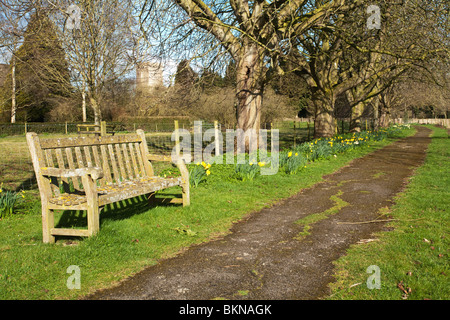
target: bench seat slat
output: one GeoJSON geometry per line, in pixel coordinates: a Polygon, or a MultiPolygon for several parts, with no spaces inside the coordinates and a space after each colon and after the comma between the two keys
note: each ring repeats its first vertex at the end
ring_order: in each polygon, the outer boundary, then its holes
{"type": "MultiPolygon", "coordinates": [[[[99,195],[99,204],[100,206],[150,193],[174,186],[179,186],[181,183],[181,178],[163,178],[156,176],[152,177],[148,177],[140,178],[120,183],[116,183],[106,186],[97,188],[97,192],[99,195]]],[[[66,193],[49,199],[49,201],[54,209],[68,210],[82,210],[87,208],[87,200],[85,195],[79,194],[68,194],[66,193]]]]}

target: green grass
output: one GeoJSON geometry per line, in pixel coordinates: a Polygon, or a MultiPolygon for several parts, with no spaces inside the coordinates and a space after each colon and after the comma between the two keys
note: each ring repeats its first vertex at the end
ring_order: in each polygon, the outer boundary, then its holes
{"type": "MultiPolygon", "coordinates": [[[[150,207],[143,196],[108,207],[101,213],[101,222],[100,233],[96,236],[84,239],[74,238],[59,238],[56,244],[42,244],[40,202],[35,190],[31,192],[27,191],[25,200],[18,204],[17,213],[5,219],[0,220],[0,299],[75,299],[101,288],[107,287],[137,272],[161,259],[173,256],[194,244],[204,242],[222,236],[228,232],[233,223],[252,213],[297,193],[300,189],[309,187],[320,181],[323,175],[329,174],[339,169],[353,159],[363,156],[376,149],[391,143],[393,139],[374,142],[331,158],[310,163],[300,172],[292,175],[281,172],[271,176],[258,176],[250,181],[242,182],[234,177],[234,165],[213,165],[208,179],[191,190],[191,206],[184,208],[178,205],[162,205],[150,207]],[[67,268],[72,265],[79,266],[81,273],[81,289],[69,290],[66,285],[68,277],[67,268]]],[[[85,214],[80,212],[70,214],[66,212],[58,215],[55,220],[58,225],[85,225],[85,214]]],[[[178,189],[162,191],[158,196],[180,193],[178,189]]],[[[414,129],[400,131],[398,137],[414,134],[414,129]]]]}
{"type": "Polygon", "coordinates": [[[339,212],[343,208],[350,204],[338,197],[342,195],[342,191],[338,190],[340,191],[335,195],[333,195],[329,198],[334,202],[334,206],[322,212],[314,214],[309,215],[303,218],[296,221],[296,224],[303,226],[303,230],[294,238],[300,241],[310,234],[310,231],[312,227],[311,225],[329,217],[330,216],[335,214],[339,212]]]}
{"type": "Polygon", "coordinates": [[[413,300],[432,299],[439,299],[448,300],[450,296],[450,265],[449,261],[450,235],[450,174],[450,142],[446,129],[429,126],[433,130],[432,141],[429,147],[424,165],[417,169],[405,191],[396,199],[396,203],[387,214],[394,220],[388,225],[393,231],[379,233],[374,236],[378,241],[353,246],[346,255],[337,261],[336,281],[332,286],[332,294],[329,299],[381,299],[386,300],[409,299],[413,300]],[[377,265],[380,269],[381,289],[369,289],[365,283],[370,275],[365,270],[371,265],[377,265]]]}

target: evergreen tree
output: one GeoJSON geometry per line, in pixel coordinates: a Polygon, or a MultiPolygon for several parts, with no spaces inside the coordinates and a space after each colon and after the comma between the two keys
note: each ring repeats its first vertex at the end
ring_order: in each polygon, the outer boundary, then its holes
{"type": "MultiPolygon", "coordinates": [[[[70,80],[70,75],[64,52],[59,42],[53,23],[43,11],[36,10],[31,16],[24,34],[24,38],[23,43],[15,53],[16,68],[15,72],[16,80],[16,89],[17,117],[19,121],[44,121],[48,112],[64,99],[68,97],[71,91],[70,80]]],[[[4,86],[3,94],[10,95],[11,81],[10,75],[4,86]]]]}

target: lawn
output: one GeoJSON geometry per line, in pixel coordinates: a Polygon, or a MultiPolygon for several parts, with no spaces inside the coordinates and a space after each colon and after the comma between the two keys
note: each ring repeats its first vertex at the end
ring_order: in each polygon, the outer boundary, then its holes
{"type": "Polygon", "coordinates": [[[450,235],[450,142],[446,129],[429,126],[433,130],[432,141],[427,152],[427,157],[424,165],[417,169],[404,192],[400,194],[390,212],[382,212],[389,219],[393,219],[387,226],[393,231],[379,233],[373,236],[376,241],[364,244],[359,244],[352,247],[347,254],[336,262],[336,281],[331,285],[332,293],[329,299],[379,299],[388,300],[409,299],[413,300],[434,299],[448,300],[450,296],[450,265],[449,261],[450,235]],[[368,278],[375,275],[373,271],[367,272],[368,266],[378,266],[380,288],[369,289],[367,282],[368,278]]]}
{"type": "MultiPolygon", "coordinates": [[[[324,175],[334,172],[352,160],[384,146],[401,137],[413,134],[415,129],[404,129],[385,139],[361,139],[356,148],[350,147],[351,136],[337,137],[334,141],[322,140],[284,151],[280,157],[286,168],[275,175],[266,176],[260,175],[244,181],[236,175],[236,165],[212,165],[207,179],[191,190],[191,206],[184,208],[178,205],[149,205],[144,197],[122,202],[106,208],[101,215],[100,232],[97,236],[85,239],[75,238],[59,238],[56,244],[42,244],[40,204],[29,161],[24,137],[0,138],[0,145],[2,178],[10,189],[25,187],[24,199],[20,200],[14,214],[0,220],[0,299],[75,299],[101,288],[110,286],[137,272],[161,259],[173,256],[192,245],[220,237],[227,233],[233,223],[252,213],[290,196],[320,181],[324,175]],[[78,266],[81,274],[81,289],[68,289],[67,282],[70,276],[67,270],[72,265],[78,266]],[[307,163],[295,162],[304,154],[312,154],[307,163]]],[[[85,214],[81,212],[62,212],[54,220],[60,225],[85,223],[85,214]]],[[[159,198],[180,191],[176,189],[158,193],[159,198]]],[[[164,167],[156,167],[161,174],[170,174],[169,169],[164,167]]]]}

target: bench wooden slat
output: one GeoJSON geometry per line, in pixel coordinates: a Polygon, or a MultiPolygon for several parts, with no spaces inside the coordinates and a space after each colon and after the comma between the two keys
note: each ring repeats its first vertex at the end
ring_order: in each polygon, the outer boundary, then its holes
{"type": "MultiPolygon", "coordinates": [[[[52,190],[53,194],[58,195],[60,194],[59,186],[59,182],[57,178],[55,177],[50,177],[51,183],[50,185],[52,190]]],[[[55,167],[54,160],[53,162],[52,150],[45,150],[46,161],[47,163],[47,167],[55,167]]]]}
{"type": "MultiPolygon", "coordinates": [[[[96,166],[102,168],[104,171],[103,165],[100,159],[98,148],[97,146],[92,146],[92,150],[96,166]]],[[[106,183],[106,178],[105,180],[104,178],[99,180],[101,186],[104,186],[106,183]]]]}
{"type": "Polygon", "coordinates": [[[120,177],[116,160],[116,155],[114,151],[113,147],[110,143],[108,146],[109,155],[110,157],[110,161],[112,166],[114,178],[113,180],[118,183],[119,181],[120,183],[120,177]]]}
{"type": "MultiPolygon", "coordinates": [[[[70,169],[75,169],[75,167],[73,159],[72,149],[70,148],[65,148],[66,155],[68,163],[70,169]]],[[[78,178],[74,177],[75,178],[71,178],[73,185],[76,190],[80,190],[80,182],[79,184],[78,178]]]]}
{"type": "Polygon", "coordinates": [[[142,158],[140,145],[138,143],[134,143],[134,147],[136,154],[137,159],[139,164],[139,175],[140,177],[144,177],[147,174],[148,170],[147,171],[145,167],[142,158]]]}
{"type": "Polygon", "coordinates": [[[131,168],[130,159],[128,155],[127,145],[125,144],[121,144],[124,156],[125,161],[125,165],[128,173],[127,178],[129,179],[133,179],[133,173],[131,168]]]}
{"type": "MultiPolygon", "coordinates": [[[[55,151],[58,164],[58,166],[60,169],[64,169],[66,168],[63,156],[62,151],[61,149],[56,149],[55,151]]],[[[65,192],[68,192],[69,181],[68,178],[64,178],[63,176],[62,180],[65,192]]]]}
{"type": "Polygon", "coordinates": [[[83,168],[85,167],[80,147],[75,147],[75,152],[77,163],[77,167],[79,168],[83,168]]]}
{"type": "Polygon", "coordinates": [[[88,167],[93,167],[94,165],[92,161],[92,159],[89,146],[86,146],[82,149],[84,149],[85,159],[86,157],[86,163],[88,167]]]}
{"type": "Polygon", "coordinates": [[[137,133],[143,142],[144,143],[140,143],[140,145],[136,148],[140,149],[141,156],[139,158],[142,162],[143,160],[144,167],[145,172],[147,176],[153,176],[154,172],[153,168],[151,164],[145,156],[149,154],[144,131],[138,128],[137,133]]]}
{"type": "Polygon", "coordinates": [[[102,145],[100,146],[101,154],[101,161],[102,161],[105,178],[107,184],[111,184],[112,183],[112,179],[109,161],[106,148],[106,145],[102,145]]]}
{"type": "Polygon", "coordinates": [[[127,173],[126,175],[124,163],[121,150],[120,151],[120,146],[119,144],[115,144],[115,149],[117,157],[117,158],[119,165],[121,176],[123,180],[127,180],[128,178],[127,173]]]}
{"type": "Polygon", "coordinates": [[[130,143],[128,144],[130,153],[130,157],[132,161],[132,166],[134,170],[134,177],[139,177],[139,170],[138,168],[135,154],[134,149],[133,143],[130,143]]]}
{"type": "Polygon", "coordinates": [[[127,143],[140,142],[142,141],[140,136],[136,134],[131,134],[127,135],[118,135],[112,136],[94,137],[86,136],[65,138],[51,139],[44,139],[40,140],[42,150],[48,149],[52,149],[70,147],[76,147],[91,146],[98,145],[96,146],[104,145],[120,143],[127,143]]]}

